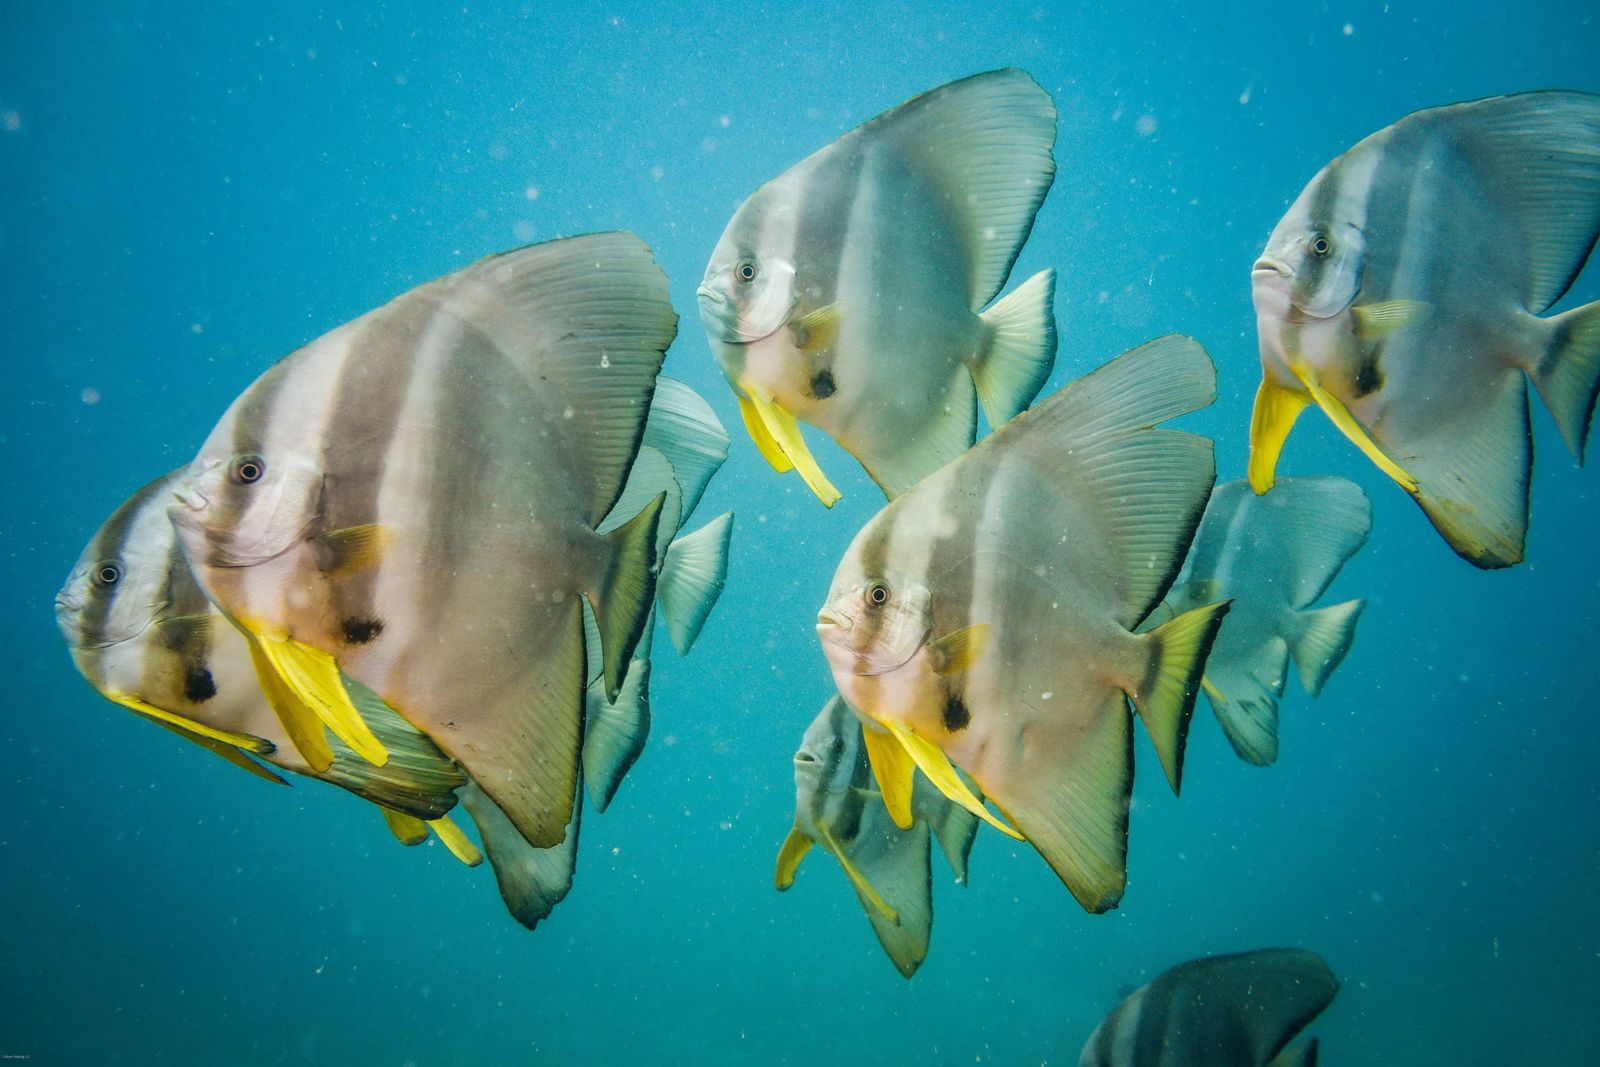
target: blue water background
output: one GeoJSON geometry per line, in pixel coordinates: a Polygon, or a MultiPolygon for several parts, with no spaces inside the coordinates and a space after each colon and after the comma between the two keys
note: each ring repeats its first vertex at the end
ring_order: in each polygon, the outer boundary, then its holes
{"type": "MultiPolygon", "coordinates": [[[[1411,502],[1316,416],[1288,444],[1284,473],[1344,473],[1373,497],[1376,533],[1331,593],[1370,598],[1354,651],[1320,700],[1286,699],[1280,763],[1263,771],[1236,760],[1201,704],[1181,800],[1172,798],[1141,733],[1125,902],[1113,914],[1086,916],[1034,852],[984,830],[964,889],[936,864],[934,946],[909,984],[887,963],[838,867],[818,852],[786,896],[771,890],[773,859],[792,819],[791,751],[831,687],[811,626],[840,552],[882,499],[851,459],[817,436],[812,447],[846,499],[827,513],[793,476],[776,477],[749,446],[694,313],[694,288],[727,217],[754,187],[863,119],[946,80],[1006,64],[1030,69],[1059,105],[1058,176],[1013,278],[1056,266],[1062,340],[1053,388],[1147,338],[1178,329],[1205,343],[1220,368],[1219,402],[1188,424],[1215,437],[1222,477],[1241,476],[1258,367],[1247,271],[1283,209],[1325,160],[1412,109],[1548,86],[1600,91],[1600,17],[1592,3],[1459,3],[1080,5],[697,5],[9,4],[0,9],[0,344],[4,362],[0,559],[8,685],[0,733],[0,1053],[43,1063],[1072,1063],[1086,1034],[1125,988],[1194,955],[1286,943],[1322,952],[1345,983],[1317,1030],[1328,1065],[1600,1063],[1599,555],[1600,475],[1576,468],[1539,405],[1529,564],[1482,574],[1454,557],[1411,502]],[[665,368],[709,398],[735,439],[700,514],[737,511],[732,578],[698,648],[682,662],[657,638],[652,743],[606,815],[586,819],[574,893],[531,935],[506,917],[488,869],[464,871],[440,848],[400,849],[368,807],[315,782],[284,791],[249,778],[104,702],[77,677],[53,624],[50,600],[87,538],[128,493],[189,458],[231,399],[263,369],[301,343],[424,280],[527,241],[608,228],[634,229],[656,249],[683,321],[665,368]]],[[[1600,297],[1600,268],[1591,266],[1563,307],[1600,297]]]]}

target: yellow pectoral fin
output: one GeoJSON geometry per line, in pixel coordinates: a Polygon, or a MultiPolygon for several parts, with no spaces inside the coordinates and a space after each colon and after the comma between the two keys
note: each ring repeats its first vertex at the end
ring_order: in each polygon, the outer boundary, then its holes
{"type": "Polygon", "coordinates": [[[298,752],[312,770],[318,773],[326,771],[333,764],[333,756],[321,719],[289,690],[254,634],[246,631],[246,642],[258,680],[263,693],[298,752]]]}
{"type": "Polygon", "coordinates": [[[943,750],[915,734],[906,726],[892,720],[886,724],[925,775],[948,799],[989,823],[1002,832],[1019,840],[1024,840],[1023,835],[994,816],[959,777],[943,750]]]}
{"type": "Polygon", "coordinates": [[[779,892],[786,890],[792,886],[798,866],[815,843],[795,826],[791,829],[782,846],[778,855],[774,883],[779,892]]]}
{"type": "Polygon", "coordinates": [[[427,825],[457,860],[469,867],[475,867],[482,863],[483,857],[480,851],[451,819],[445,816],[427,822],[427,825]]]}
{"type": "Polygon", "coordinates": [[[289,782],[277,774],[253,760],[239,748],[193,731],[161,718],[154,717],[137,707],[126,704],[137,715],[188,741],[197,745],[255,776],[276,784],[288,786],[289,782]]]}
{"type": "Polygon", "coordinates": [[[1407,300],[1395,300],[1352,307],[1356,331],[1365,340],[1375,340],[1385,337],[1419,321],[1431,311],[1429,303],[1407,300]]]}
{"type": "Polygon", "coordinates": [[[987,645],[990,634],[990,624],[978,623],[957,630],[929,644],[930,659],[936,674],[949,675],[961,673],[969,669],[982,654],[987,645]]]}
{"type": "Polygon", "coordinates": [[[767,400],[754,393],[750,393],[751,401],[760,420],[771,439],[793,465],[805,483],[825,506],[830,508],[842,496],[821,471],[811,454],[793,414],[775,401],[767,400]]]}
{"type": "Polygon", "coordinates": [[[1319,384],[1314,372],[1305,367],[1294,367],[1294,372],[1310,392],[1312,397],[1337,428],[1386,474],[1413,496],[1418,492],[1418,484],[1414,478],[1386,455],[1354,418],[1342,402],[1319,384]]]}
{"type": "Polygon", "coordinates": [[[408,847],[412,847],[422,844],[428,838],[428,827],[422,820],[380,805],[380,809],[387,825],[394,837],[402,844],[408,847]]]}
{"type": "Polygon", "coordinates": [[[324,573],[332,575],[346,575],[360,572],[379,564],[392,538],[392,528],[377,524],[367,524],[328,532],[315,538],[323,553],[321,568],[324,573]]]}
{"type": "Polygon", "coordinates": [[[776,441],[772,439],[753,402],[748,396],[739,396],[738,400],[742,417],[748,433],[760,453],[778,473],[785,473],[793,469],[793,465],[776,441]]]}
{"type": "Polygon", "coordinates": [[[881,895],[832,836],[825,827],[821,827],[824,834],[823,843],[830,853],[837,859],[853,886],[872,908],[894,925],[899,925],[898,913],[881,895]]]}
{"type": "Polygon", "coordinates": [[[388,752],[367,725],[346,691],[336,661],[325,652],[287,637],[269,637],[253,629],[262,653],[290,692],[355,753],[374,765],[381,766],[388,761],[388,752]]]}
{"type": "Polygon", "coordinates": [[[137,697],[122,692],[110,691],[106,695],[114,702],[144,716],[187,733],[212,740],[257,755],[267,755],[275,752],[275,746],[269,741],[253,735],[218,729],[147,703],[137,697]]]}
{"type": "Polygon", "coordinates": [[[793,323],[791,327],[795,345],[799,350],[809,353],[821,351],[833,345],[837,339],[842,314],[839,304],[829,304],[806,315],[793,323]]]}
{"type": "Polygon", "coordinates": [[[1282,448],[1298,417],[1310,401],[1309,397],[1275,383],[1269,377],[1264,377],[1256,395],[1251,425],[1248,479],[1253,490],[1258,496],[1265,493],[1274,485],[1276,468],[1282,448]]]}
{"type": "Polygon", "coordinates": [[[912,801],[914,764],[905,748],[890,734],[862,725],[863,735],[871,769],[878,783],[885,807],[893,823],[902,830],[912,827],[912,801]]]}

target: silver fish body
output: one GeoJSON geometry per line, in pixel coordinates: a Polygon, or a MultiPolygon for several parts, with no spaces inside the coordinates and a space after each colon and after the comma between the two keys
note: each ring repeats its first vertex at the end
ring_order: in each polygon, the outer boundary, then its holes
{"type": "Polygon", "coordinates": [[[1507,566],[1522,559],[1527,523],[1527,484],[1531,453],[1525,378],[1534,380],[1573,453],[1580,459],[1600,375],[1600,303],[1541,318],[1577,278],[1600,232],[1600,96],[1543,91],[1420,111],[1360,142],[1317,173],[1276,227],[1251,273],[1264,375],[1252,425],[1251,483],[1259,493],[1269,489],[1281,446],[1300,411],[1311,402],[1416,500],[1456,551],[1481,567],[1507,566]]]}

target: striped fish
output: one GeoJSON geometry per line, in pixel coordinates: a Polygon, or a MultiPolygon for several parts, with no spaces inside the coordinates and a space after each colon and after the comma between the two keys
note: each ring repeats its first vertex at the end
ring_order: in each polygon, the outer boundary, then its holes
{"type": "Polygon", "coordinates": [[[1270,949],[1194,960],[1172,968],[1132,993],[1100,1023],[1082,1050],[1079,1067],[1313,1067],[1318,1061],[1318,1041],[1288,1049],[1288,1044],[1333,1001],[1340,985],[1326,963],[1313,953],[1295,949],[1270,949]]]}
{"type": "Polygon", "coordinates": [[[639,444],[656,373],[676,327],[664,277],[636,236],[615,232],[552,242],[489,259],[414,290],[303,347],[268,370],[233,403],[191,466],[172,511],[187,559],[208,595],[246,635],[262,688],[309,765],[327,765],[324,725],[367,759],[380,764],[387,756],[343,694],[339,671],[364,683],[460,764],[535,848],[562,842],[576,793],[586,660],[582,606],[587,599],[598,619],[606,696],[615,701],[653,600],[659,496],[611,534],[595,532],[620,495],[639,444]]]}
{"type": "Polygon", "coordinates": [[[1482,568],[1508,567],[1524,558],[1532,448],[1525,376],[1533,380],[1574,456],[1581,460],[1600,376],[1600,302],[1540,318],[1574,283],[1600,234],[1600,96],[1569,92],[1536,92],[1420,111],[1367,138],[1321,169],[1280,221],[1251,272],[1264,376],[1256,399],[1251,432],[1250,482],[1259,494],[1270,489],[1282,445],[1301,411],[1313,402],[1381,469],[1411,494],[1456,553],[1482,568]]]}
{"type": "MultiPolygon", "coordinates": [[[[182,558],[167,510],[182,469],[142,489],[110,518],[86,549],[57,599],[58,621],[82,673],[102,694],[259,776],[288,784],[247,755],[252,752],[283,770],[326,780],[382,807],[388,826],[404,844],[419,844],[431,828],[457,856],[470,863],[477,852],[445,815],[459,796],[476,824],[510,913],[532,929],[570,889],[577,837],[577,802],[566,841],[550,849],[532,849],[493,803],[435,746],[357,682],[344,680],[357,704],[393,757],[381,767],[371,766],[334,738],[334,763],[321,773],[310,768],[291,743],[255,680],[245,640],[207,601],[182,558]]],[[[658,380],[639,453],[615,512],[662,491],[670,492],[672,512],[687,517],[727,453],[728,437],[705,401],[681,382],[658,380]]],[[[606,700],[598,640],[591,645],[583,760],[591,799],[602,812],[642,748],[648,728],[648,633],[642,639],[615,704],[606,700]]],[[[713,607],[725,578],[730,515],[661,548],[666,558],[657,589],[669,629],[684,653],[713,607]]],[[[659,537],[671,538],[678,526],[662,524],[659,537]]]]}
{"type": "Polygon", "coordinates": [[[1087,910],[1115,907],[1122,893],[1133,758],[1128,699],[1146,723],[1175,792],[1179,788],[1184,741],[1203,666],[1226,604],[1208,605],[1141,636],[1131,631],[1157,605],[1178,571],[1215,477],[1210,440],[1152,426],[1207,405],[1215,396],[1215,371],[1201,346],[1175,335],[1142,346],[1059,391],[884,508],[858,534],[839,566],[817,628],[839,692],[868,722],[863,737],[886,805],[897,826],[909,826],[913,765],[948,797],[1005,832],[1031,841],[1087,910]],[[1017,829],[998,821],[955,774],[951,761],[967,772],[1017,829]]]}
{"type": "Polygon", "coordinates": [[[736,210],[712,256],[697,298],[711,349],[738,399],[746,427],[763,455],[780,473],[794,468],[828,507],[840,497],[811,455],[795,420],[819,427],[857,459],[891,498],[968,449],[975,437],[977,399],[993,427],[1027,407],[1049,375],[1057,346],[1052,307],[1055,272],[1043,271],[982,313],[1003,287],[1054,176],[1055,108],[1048,94],[1023,70],[1004,69],[969,77],[922,94],[862,125],[763,185],[736,210]]]}
{"type": "Polygon", "coordinates": [[[968,857],[978,824],[970,813],[919,782],[913,800],[913,825],[905,831],[894,825],[874,788],[858,718],[837,694],[829,700],[808,729],[795,756],[796,820],[780,851],[774,883],[781,892],[792,886],[799,864],[817,842],[839,862],[863,906],[883,949],[903,976],[910,979],[927,955],[932,921],[929,831],[931,827],[960,883],[965,883],[968,857]]]}
{"type": "Polygon", "coordinates": [[[1226,483],[1214,489],[1182,576],[1141,629],[1154,627],[1198,606],[1226,598],[1233,604],[1208,657],[1202,685],[1226,736],[1241,759],[1261,767],[1275,762],[1278,752],[1278,700],[1284,692],[1288,661],[1292,656],[1304,688],[1315,698],[1349,651],[1365,601],[1357,599],[1318,609],[1310,607],[1326,590],[1345,562],[1365,543],[1371,526],[1371,506],[1359,486],[1338,477],[1281,479],[1271,493],[1255,497],[1244,480],[1226,483]]]}

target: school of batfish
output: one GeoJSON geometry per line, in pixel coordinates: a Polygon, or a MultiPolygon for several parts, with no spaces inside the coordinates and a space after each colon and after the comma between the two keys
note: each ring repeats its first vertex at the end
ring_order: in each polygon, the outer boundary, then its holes
{"type": "MultiPolygon", "coordinates": [[[[1530,378],[1579,461],[1600,387],[1600,302],[1546,316],[1578,278],[1600,234],[1600,96],[1554,90],[1422,110],[1367,138],[1320,169],[1279,222],[1251,271],[1262,367],[1245,478],[1218,485],[1211,440],[1166,424],[1212,403],[1217,373],[1201,345],[1178,334],[1151,340],[1042,398],[1057,352],[1053,269],[1003,292],[1055,176],[1056,105],[1027,72],[1003,68],[927,91],[848,132],[753,191],[728,221],[698,289],[699,318],[755,448],[779,473],[793,470],[826,506],[840,498],[803,438],[803,421],[857,459],[888,501],[851,541],[819,605],[816,629],[835,690],[795,753],[796,820],[778,856],[776,887],[787,890],[814,843],[837,859],[896,969],[911,978],[930,948],[932,842],[963,883],[980,821],[1033,846],[1087,912],[1113,909],[1124,893],[1136,718],[1177,794],[1194,705],[1202,689],[1239,758],[1265,767],[1279,758],[1278,708],[1290,665],[1314,698],[1350,649],[1364,600],[1314,606],[1372,530],[1363,491],[1341,478],[1274,476],[1296,417],[1311,405],[1416,500],[1452,549],[1481,568],[1521,562],[1529,519],[1530,378]]],[[[732,514],[684,532],[730,443],[710,404],[660,370],[678,326],[664,275],[638,237],[618,231],[557,240],[481,260],[332,330],[267,368],[227,409],[190,463],[135,492],[94,534],[55,602],[78,671],[105,697],[256,775],[283,784],[279,771],[325,780],[373,804],[405,845],[435,837],[465,864],[489,860],[510,914],[532,928],[570,891],[584,795],[602,813],[646,745],[655,608],[678,654],[688,654],[727,580],[732,514]],[[477,829],[478,844],[449,815],[460,801],[477,829]]],[[[1338,988],[1326,965],[1307,952],[1274,950],[1186,963],[1137,991],[1088,1040],[1083,1064],[1315,1063],[1317,1046],[1286,1047],[1338,988]]]]}

